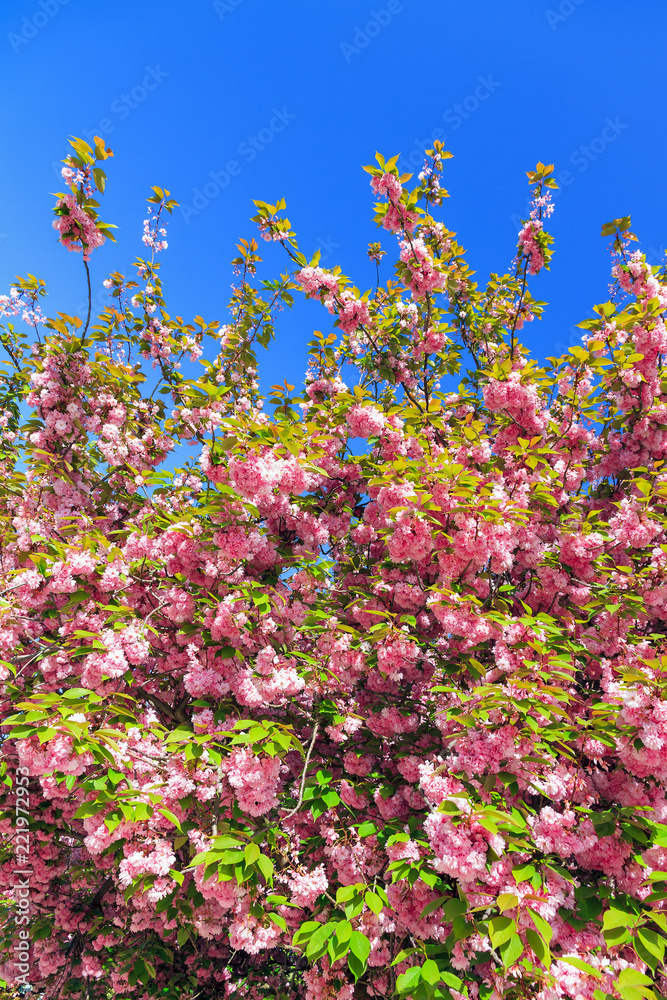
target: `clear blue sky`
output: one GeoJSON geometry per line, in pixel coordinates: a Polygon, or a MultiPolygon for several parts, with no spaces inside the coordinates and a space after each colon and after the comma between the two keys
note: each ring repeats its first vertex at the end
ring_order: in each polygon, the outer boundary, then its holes
{"type": "MultiPolygon", "coordinates": [[[[152,184],[164,185],[192,213],[175,211],[162,270],[172,314],[224,319],[236,238],[254,234],[252,199],[287,199],[289,216],[307,253],[321,246],[326,267],[339,263],[361,289],[373,285],[374,268],[366,258],[367,243],[377,239],[368,178],[360,169],[376,152],[416,154],[438,128],[455,158],[446,164],[444,182],[453,197],[444,203],[441,219],[458,233],[480,278],[508,267],[527,190],[525,172],[540,159],[568,172],[550,227],[557,240],[553,267],[533,284],[534,294],[550,303],[545,320],[526,329],[526,339],[538,358],[562,351],[576,340],[571,328],[607,297],[608,257],[599,227],[611,218],[631,213],[634,229],[656,262],[667,240],[664,170],[666,136],[660,108],[667,30],[667,3],[655,0],[421,0],[112,0],[3,0],[0,11],[0,76],[3,147],[0,159],[0,292],[18,274],[34,273],[48,281],[50,310],[74,311],[85,298],[81,259],[58,247],[51,225],[52,192],[61,189],[53,165],[67,153],[66,137],[102,131],[115,152],[102,217],[118,225],[118,244],[95,252],[92,267],[95,292],[109,270],[124,270],[143,248],[140,240],[145,198],[152,184]]],[[[326,329],[326,316],[309,302],[279,323],[279,340],[262,360],[262,382],[303,380],[306,341],[314,327],[326,329]]],[[[285,265],[278,248],[264,245],[276,270],[285,265]]]]}

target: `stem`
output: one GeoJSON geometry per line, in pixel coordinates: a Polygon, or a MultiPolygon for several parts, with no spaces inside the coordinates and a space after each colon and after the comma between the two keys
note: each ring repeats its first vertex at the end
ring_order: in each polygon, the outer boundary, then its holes
{"type": "Polygon", "coordinates": [[[515,337],[517,325],[524,299],[527,283],[528,258],[524,262],[521,291],[516,313],[511,331],[510,352],[510,358],[513,362],[515,347],[515,337]]]}
{"type": "Polygon", "coordinates": [[[0,343],[8,353],[17,371],[20,371],[20,367],[19,362],[6,341],[8,341],[8,335],[5,339],[5,337],[0,338],[0,343]]]}
{"type": "MultiPolygon", "coordinates": [[[[218,834],[218,826],[220,810],[220,792],[216,792],[214,817],[212,825],[212,836],[216,837],[218,834]]],[[[221,764],[217,767],[218,778],[218,782],[220,782],[223,773],[221,764]]]]}
{"type": "Polygon", "coordinates": [[[86,272],[88,296],[88,309],[86,321],[83,333],[82,332],[81,341],[83,342],[89,326],[91,316],[92,304],[92,298],[90,272],[87,261],[84,258],[84,265],[86,272]]]}
{"type": "Polygon", "coordinates": [[[300,785],[298,801],[294,808],[283,817],[284,821],[298,812],[303,802],[303,798],[307,773],[316,738],[319,730],[319,720],[315,724],[309,747],[306,755],[300,785]]]}

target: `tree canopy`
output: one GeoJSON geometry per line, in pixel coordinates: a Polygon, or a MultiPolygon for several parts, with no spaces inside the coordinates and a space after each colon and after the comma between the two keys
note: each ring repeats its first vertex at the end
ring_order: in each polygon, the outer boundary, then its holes
{"type": "MultiPolygon", "coordinates": [[[[99,316],[42,315],[45,282],[29,274],[0,297],[4,358],[0,383],[0,656],[2,748],[0,798],[3,978],[51,997],[324,1000],[395,996],[417,1000],[653,1000],[665,986],[663,958],[667,933],[667,489],[666,272],[633,249],[629,218],[605,225],[612,255],[612,297],[581,323],[583,341],[565,357],[538,364],[519,341],[525,323],[540,318],[544,305],[529,292],[530,279],[551,263],[552,166],[541,164],[527,174],[533,197],[510,270],[478,285],[457,237],[441,220],[443,147],[436,141],[417,179],[379,155],[369,172],[377,224],[398,240],[391,276],[382,243],[369,244],[378,284],[363,294],[346,276],[301,253],[283,203],[256,202],[259,233],[286,270],[273,280],[258,278],[260,242],[240,240],[227,323],[168,313],[156,254],[166,249],[166,219],[177,202],[154,187],[144,228],[147,258],[108,278],[109,304],[99,316]],[[261,396],[255,349],[273,341],[275,317],[297,295],[320,301],[325,331],[313,333],[304,392],[286,383],[261,396]]],[[[114,234],[98,213],[110,149],[73,140],[53,223],[63,246],[82,255],[90,300],[90,258],[114,234]]]]}

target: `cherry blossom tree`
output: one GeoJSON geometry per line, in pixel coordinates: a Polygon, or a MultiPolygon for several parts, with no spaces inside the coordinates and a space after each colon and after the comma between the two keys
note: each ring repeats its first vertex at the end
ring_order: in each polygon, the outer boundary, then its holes
{"type": "MultiPolygon", "coordinates": [[[[165,249],[170,193],[153,188],[135,276],[109,275],[109,304],[99,316],[42,315],[45,282],[29,274],[2,296],[0,640],[3,978],[12,987],[28,984],[43,997],[324,1000],[381,997],[462,1000],[653,1000],[666,986],[663,961],[667,931],[667,401],[667,273],[646,263],[624,218],[603,227],[612,252],[612,296],[582,323],[582,344],[543,365],[529,358],[519,334],[545,307],[530,294],[529,279],[550,265],[552,168],[541,163],[527,175],[534,197],[510,270],[478,286],[455,234],[433,215],[442,211],[445,151],[436,141],[416,182],[381,157],[368,168],[385,246],[398,239],[393,270],[380,243],[369,246],[378,286],[362,293],[346,276],[301,253],[283,204],[256,203],[258,231],[285,274],[260,281],[258,241],[240,241],[227,323],[176,318],[167,311],[157,255],[165,249]],[[313,334],[304,392],[285,383],[260,396],[255,351],[274,337],[275,316],[298,295],[320,301],[327,330],[313,334]]],[[[89,291],[91,257],[113,233],[97,215],[110,149],[73,140],[55,210],[58,239],[82,258],[89,291]]]]}

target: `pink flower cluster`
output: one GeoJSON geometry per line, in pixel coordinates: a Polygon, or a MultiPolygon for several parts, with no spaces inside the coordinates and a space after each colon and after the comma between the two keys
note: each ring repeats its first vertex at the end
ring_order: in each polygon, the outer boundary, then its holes
{"type": "Polygon", "coordinates": [[[355,405],[347,413],[347,423],[352,437],[368,438],[380,434],[385,425],[386,421],[385,415],[379,410],[372,406],[355,405]]]}
{"type": "Polygon", "coordinates": [[[83,252],[83,260],[89,261],[93,250],[102,246],[106,239],[103,233],[98,229],[94,219],[78,204],[74,195],[66,194],[57,207],[62,210],[53,223],[53,227],[59,233],[59,237],[64,246],[70,251],[83,252]]]}
{"type": "Polygon", "coordinates": [[[276,757],[257,757],[245,749],[237,749],[223,762],[222,769],[226,775],[230,785],[234,790],[240,809],[251,816],[259,816],[265,814],[278,805],[277,793],[280,777],[280,759],[276,757]]]}
{"type": "Polygon", "coordinates": [[[426,818],[424,826],[435,857],[434,866],[438,871],[461,880],[464,884],[473,881],[486,870],[487,860],[487,853],[490,847],[497,855],[503,855],[505,847],[503,838],[496,834],[492,834],[478,823],[465,821],[456,826],[451,818],[441,813],[432,813],[426,818]]]}
{"type": "Polygon", "coordinates": [[[406,284],[410,289],[414,299],[422,299],[426,294],[442,290],[446,282],[446,275],[438,268],[429,248],[423,239],[417,238],[408,241],[401,241],[400,261],[405,264],[406,278],[406,284]]]}
{"type": "Polygon", "coordinates": [[[372,176],[370,183],[373,190],[377,195],[384,195],[391,201],[396,203],[400,200],[403,190],[402,186],[397,176],[391,173],[386,172],[380,176],[372,176]]]}
{"type": "Polygon", "coordinates": [[[387,542],[387,548],[391,559],[395,562],[402,562],[408,560],[422,560],[432,551],[433,545],[432,533],[427,521],[420,517],[406,515],[399,518],[393,531],[387,542]]]}
{"type": "Polygon", "coordinates": [[[167,249],[168,243],[165,238],[167,234],[166,226],[161,222],[160,213],[153,215],[151,205],[148,205],[148,218],[143,221],[143,230],[142,241],[151,251],[158,252],[167,249]]]}
{"type": "Polygon", "coordinates": [[[310,871],[303,873],[294,874],[290,879],[291,901],[298,906],[305,907],[311,906],[319,896],[327,890],[329,883],[323,865],[320,865],[310,871]]]}
{"type": "Polygon", "coordinates": [[[373,176],[370,183],[375,193],[379,195],[384,195],[390,200],[382,221],[383,227],[392,233],[399,233],[403,231],[412,232],[417,224],[418,216],[416,212],[408,208],[403,204],[401,199],[403,188],[397,176],[391,173],[386,172],[381,176],[373,176]]]}
{"type": "Polygon", "coordinates": [[[350,290],[346,289],[333,301],[328,305],[329,311],[333,313],[337,309],[339,324],[344,333],[349,334],[360,327],[370,323],[370,315],[367,303],[360,299],[356,298],[350,290]]]}
{"type": "Polygon", "coordinates": [[[528,265],[528,273],[535,276],[544,266],[544,255],[538,237],[542,230],[542,223],[537,219],[531,219],[523,226],[518,235],[519,249],[519,260],[526,260],[528,265]]]}
{"type": "Polygon", "coordinates": [[[0,317],[13,317],[20,313],[23,321],[33,326],[39,323],[43,323],[45,318],[39,306],[32,302],[25,293],[16,287],[11,287],[9,295],[0,295],[0,317]]]}
{"type": "Polygon", "coordinates": [[[300,269],[295,275],[295,279],[301,286],[308,297],[316,297],[323,291],[329,294],[338,290],[338,280],[336,276],[326,271],[320,267],[307,266],[300,269]]]}
{"type": "Polygon", "coordinates": [[[547,417],[535,385],[521,381],[521,372],[511,371],[505,380],[489,379],[484,391],[484,402],[488,409],[495,412],[500,411],[507,413],[525,433],[531,435],[543,432],[547,417]]]}

